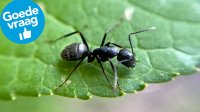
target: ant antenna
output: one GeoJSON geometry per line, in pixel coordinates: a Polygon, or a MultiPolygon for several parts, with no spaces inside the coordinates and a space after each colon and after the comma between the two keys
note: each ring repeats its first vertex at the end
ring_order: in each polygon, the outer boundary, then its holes
{"type": "Polygon", "coordinates": [[[157,28],[155,27],[151,27],[146,29],[145,29],[131,33],[129,35],[129,41],[131,46],[132,54],[133,52],[133,48],[131,40],[130,36],[131,38],[131,35],[144,32],[154,30],[157,28]]]}

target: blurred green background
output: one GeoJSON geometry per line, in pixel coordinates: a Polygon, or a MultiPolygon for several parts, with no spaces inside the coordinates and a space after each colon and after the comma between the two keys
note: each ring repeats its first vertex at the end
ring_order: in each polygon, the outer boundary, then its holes
{"type": "Polygon", "coordinates": [[[200,96],[199,98],[200,90],[199,84],[200,78],[200,74],[196,74],[192,75],[183,77],[181,76],[170,82],[161,84],[150,84],[149,87],[142,91],[137,94],[128,94],[119,98],[110,98],[94,97],[89,100],[82,100],[76,99],[57,96],[41,96],[40,98],[34,97],[20,97],[13,101],[0,101],[0,112],[200,112],[200,96]]]}

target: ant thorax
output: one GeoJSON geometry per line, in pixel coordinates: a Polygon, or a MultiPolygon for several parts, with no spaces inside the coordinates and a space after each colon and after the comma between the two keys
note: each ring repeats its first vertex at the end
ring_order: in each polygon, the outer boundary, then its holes
{"type": "Polygon", "coordinates": [[[108,59],[114,58],[114,57],[118,55],[119,51],[120,50],[116,47],[112,46],[103,46],[102,48],[98,48],[94,49],[93,54],[94,56],[98,56],[101,61],[103,62],[108,61],[108,59]]]}

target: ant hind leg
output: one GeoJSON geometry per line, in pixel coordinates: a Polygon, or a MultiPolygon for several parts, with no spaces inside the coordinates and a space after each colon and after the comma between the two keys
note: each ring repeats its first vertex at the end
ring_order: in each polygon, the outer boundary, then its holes
{"type": "Polygon", "coordinates": [[[78,68],[85,58],[86,57],[82,58],[79,62],[73,69],[68,77],[57,87],[56,87],[55,91],[56,91],[64,85],[68,80],[76,69],[78,68]]]}

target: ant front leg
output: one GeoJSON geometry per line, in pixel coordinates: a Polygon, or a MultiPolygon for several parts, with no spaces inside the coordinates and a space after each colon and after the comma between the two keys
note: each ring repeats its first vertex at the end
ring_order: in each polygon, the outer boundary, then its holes
{"type": "Polygon", "coordinates": [[[110,64],[114,73],[114,81],[113,85],[114,91],[117,87],[121,90],[118,80],[118,76],[117,72],[116,67],[112,62],[109,58],[109,60],[110,64]]]}

